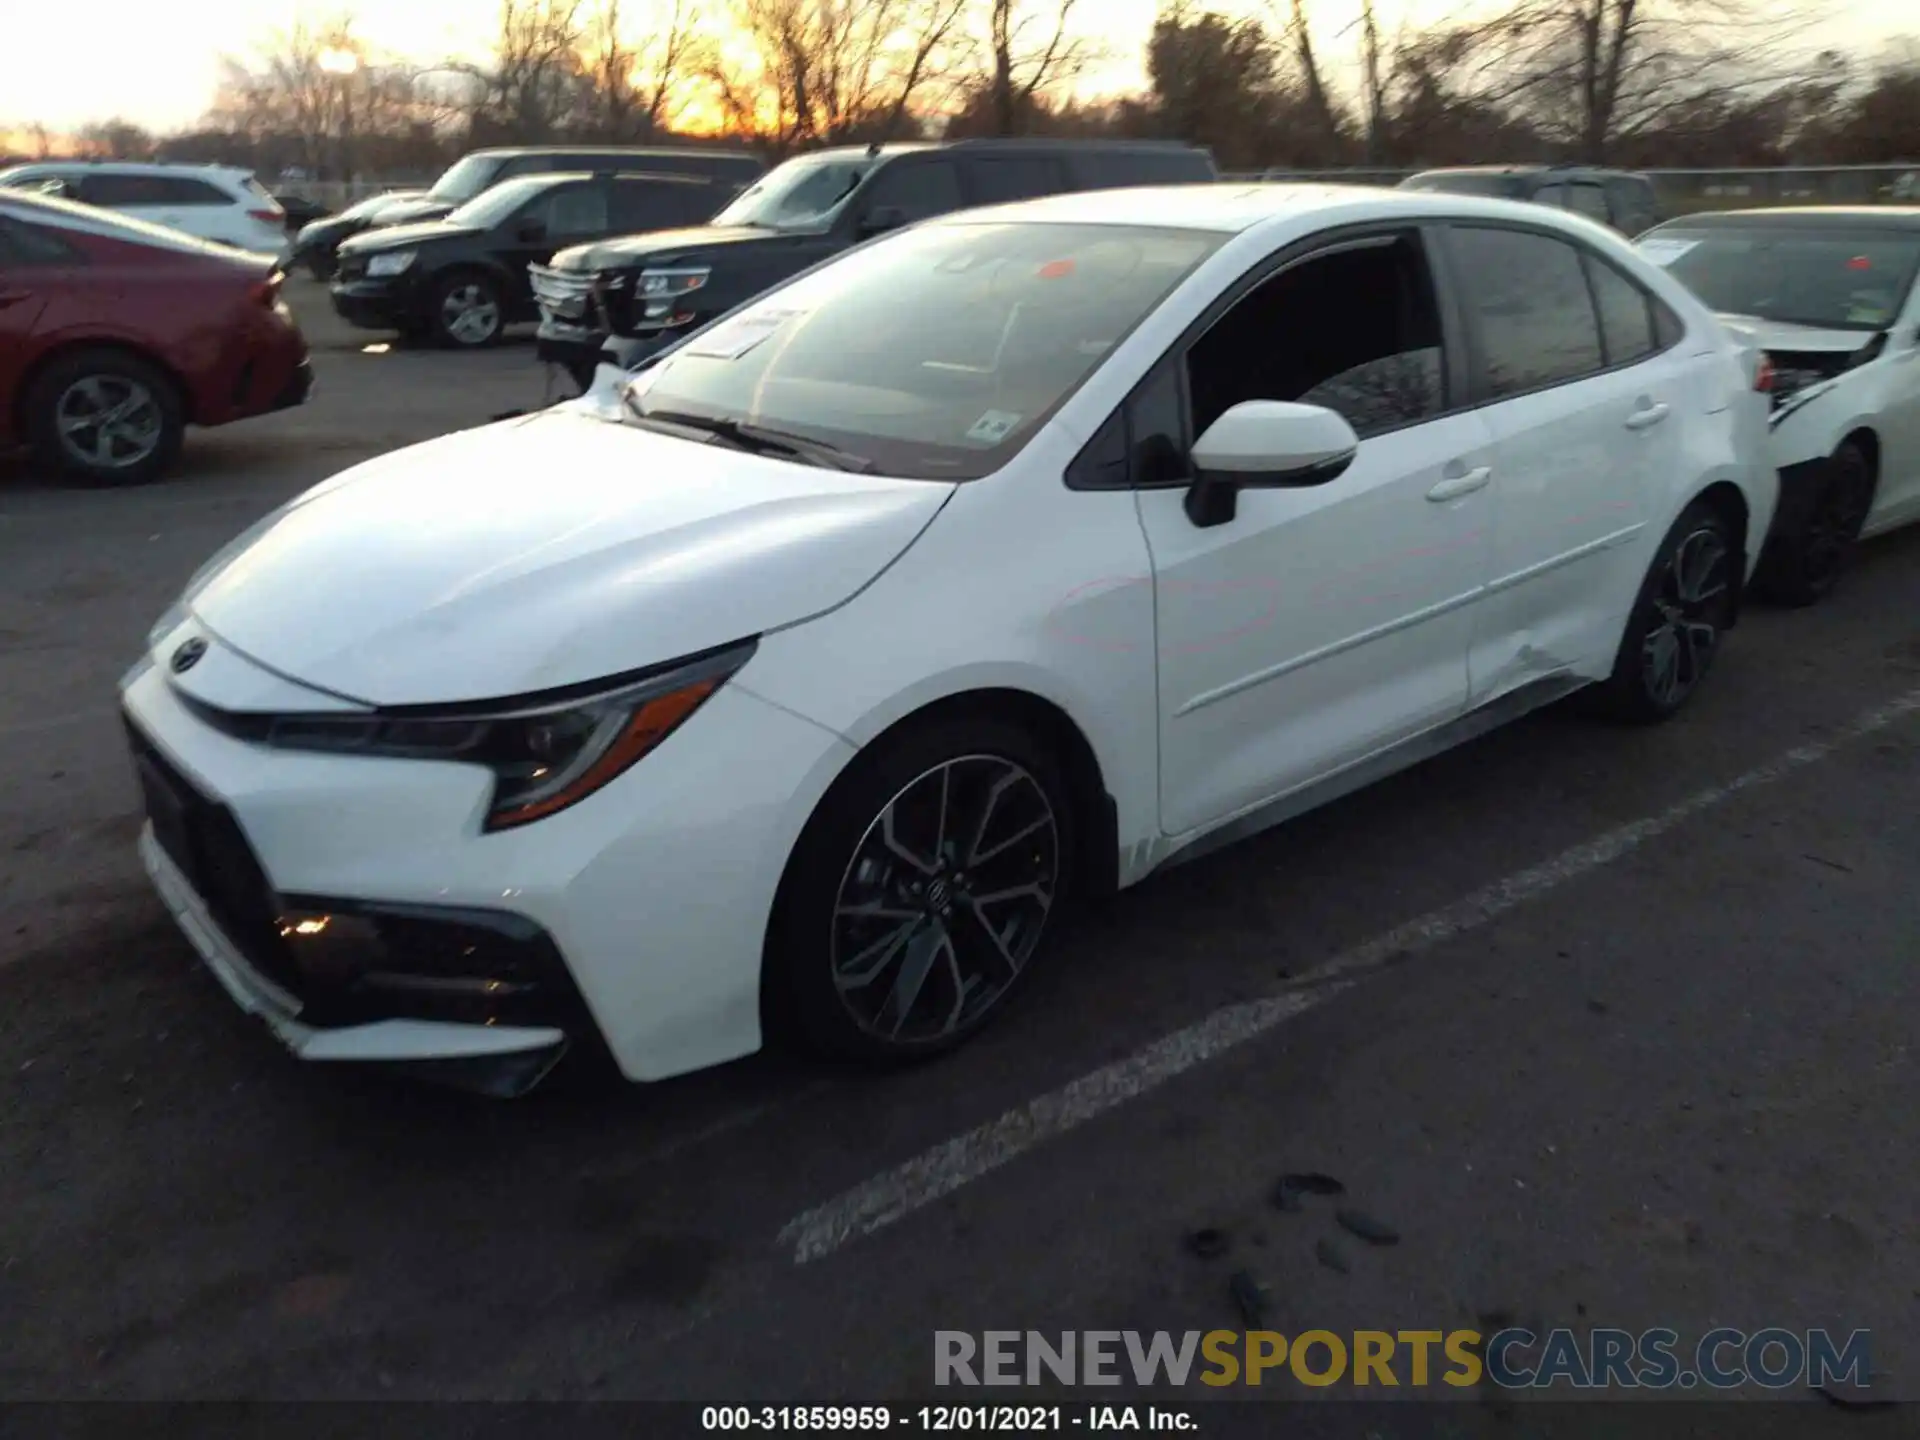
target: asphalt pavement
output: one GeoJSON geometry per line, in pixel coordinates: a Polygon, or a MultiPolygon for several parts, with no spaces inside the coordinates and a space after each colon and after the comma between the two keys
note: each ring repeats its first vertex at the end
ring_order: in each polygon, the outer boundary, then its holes
{"type": "Polygon", "coordinates": [[[1235,1330],[1234,1271],[1258,1281],[1274,1330],[1626,1327],[1870,1330],[1882,1389],[1920,1400],[1920,1231],[1916,1230],[1915,942],[1920,922],[1920,532],[1873,543],[1832,603],[1808,612],[1750,609],[1693,709],[1665,728],[1616,730],[1556,708],[1285,827],[1156,878],[1087,917],[1004,1022],[957,1055],[905,1073],[866,1076],[772,1055],[649,1088],[573,1082],[507,1104],[292,1061],[218,990],[147,891],[131,848],[139,826],[112,695],[147,626],[205,555],[273,505],[362,457],[542,401],[546,377],[523,342],[474,356],[387,349],[330,322],[303,286],[320,388],[301,411],[192,436],[178,477],[135,492],[81,492],[0,468],[0,1288],[0,1397],[618,1398],[788,1402],[930,1396],[936,1330],[1235,1330]],[[1327,1172],[1400,1241],[1373,1247],[1335,1229],[1324,1206],[1283,1213],[1268,1198],[1282,1171],[1327,1172]],[[1198,1259],[1186,1241],[1201,1226],[1224,1231],[1225,1253],[1198,1259]]]}

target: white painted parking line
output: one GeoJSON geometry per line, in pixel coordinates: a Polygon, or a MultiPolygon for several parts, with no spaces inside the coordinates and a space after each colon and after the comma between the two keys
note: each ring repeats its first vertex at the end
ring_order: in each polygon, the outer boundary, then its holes
{"type": "Polygon", "coordinates": [[[1113,1064],[1100,1068],[945,1142],[795,1217],[779,1231],[778,1242],[792,1247],[794,1264],[810,1263],[900,1220],[1023,1155],[1156,1088],[1203,1063],[1258,1037],[1351,986],[1360,977],[1486,925],[1502,915],[1618,859],[1669,830],[1749,790],[1778,781],[1920,710],[1920,688],[1858,717],[1825,739],[1798,747],[1723,784],[1702,790],[1651,816],[1631,821],[1342,953],[1268,997],[1225,1007],[1113,1064]]]}

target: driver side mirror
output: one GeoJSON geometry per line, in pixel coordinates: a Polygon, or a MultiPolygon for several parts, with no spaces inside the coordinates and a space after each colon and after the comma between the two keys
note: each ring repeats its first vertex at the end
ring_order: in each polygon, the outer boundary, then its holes
{"type": "Polygon", "coordinates": [[[856,228],[858,238],[865,239],[900,228],[906,224],[907,218],[903,210],[896,206],[882,205],[869,210],[861,217],[856,228]]]}
{"type": "Polygon", "coordinates": [[[535,217],[519,221],[516,231],[517,239],[523,242],[532,242],[546,239],[548,231],[545,222],[535,217]]]}
{"type": "Polygon", "coordinates": [[[1290,402],[1255,400],[1234,405],[1212,423],[1191,448],[1194,479],[1183,504],[1190,521],[1202,528],[1228,523],[1237,515],[1237,491],[1246,487],[1291,488],[1321,485],[1340,477],[1353,462],[1360,441],[1346,418],[1327,408],[1290,402]]]}

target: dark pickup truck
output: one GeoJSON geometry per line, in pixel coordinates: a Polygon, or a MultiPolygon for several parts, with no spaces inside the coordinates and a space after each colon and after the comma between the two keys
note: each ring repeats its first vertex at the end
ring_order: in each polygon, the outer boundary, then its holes
{"type": "Polygon", "coordinates": [[[533,293],[541,314],[537,351],[542,359],[565,365],[583,387],[601,360],[628,366],[769,288],[873,236],[956,210],[1074,191],[1213,181],[1218,177],[1209,151],[1177,143],[986,140],[825,149],[790,160],[765,175],[705,225],[596,242],[559,251],[548,264],[529,267],[533,293]]]}

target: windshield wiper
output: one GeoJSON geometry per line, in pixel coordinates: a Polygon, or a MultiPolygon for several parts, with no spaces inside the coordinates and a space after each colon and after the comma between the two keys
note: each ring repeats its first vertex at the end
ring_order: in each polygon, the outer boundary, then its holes
{"type": "Polygon", "coordinates": [[[703,433],[733,447],[753,454],[776,455],[819,466],[855,473],[871,473],[875,464],[869,459],[823,442],[784,431],[726,418],[703,416],[685,412],[643,410],[632,396],[623,392],[623,398],[630,413],[641,422],[703,433]]]}

